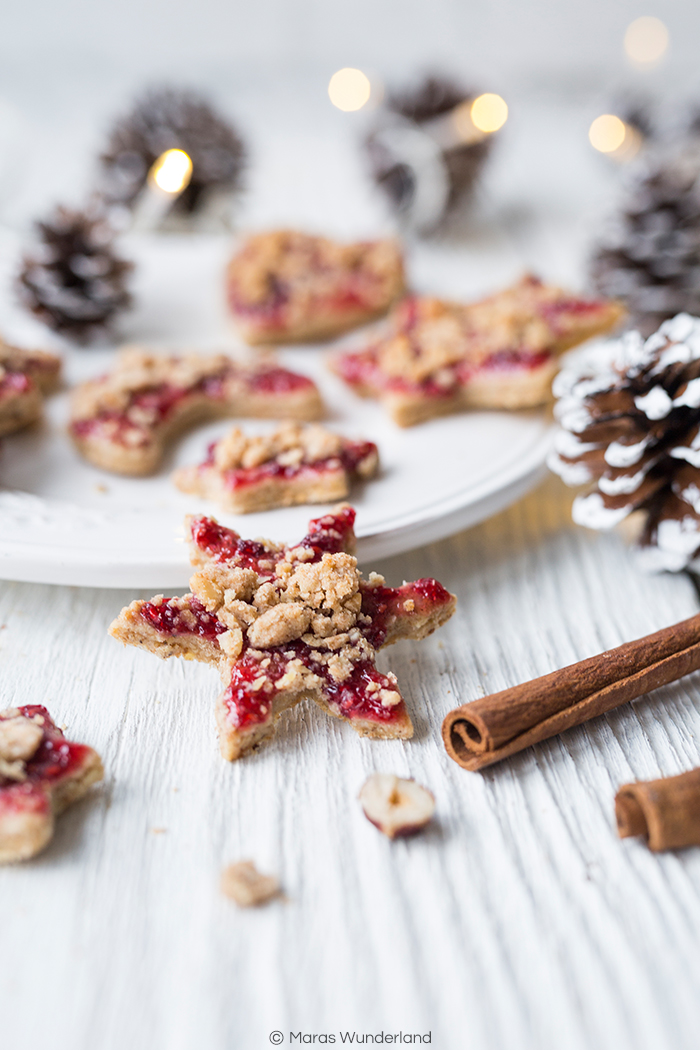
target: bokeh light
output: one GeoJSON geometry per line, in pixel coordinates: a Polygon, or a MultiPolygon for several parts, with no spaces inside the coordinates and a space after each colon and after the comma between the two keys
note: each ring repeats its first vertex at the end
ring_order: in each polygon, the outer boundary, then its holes
{"type": "Polygon", "coordinates": [[[621,147],[624,141],[626,133],[626,124],[618,117],[611,114],[603,114],[594,120],[589,129],[589,139],[593,147],[597,150],[604,153],[611,153],[621,147]]]}
{"type": "Polygon", "coordinates": [[[491,133],[500,129],[506,122],[508,115],[508,107],[504,100],[497,94],[487,93],[477,97],[471,105],[470,116],[476,128],[485,133],[491,133]]]}
{"type": "Polygon", "coordinates": [[[657,65],[666,53],[669,43],[669,33],[667,27],[660,19],[650,16],[644,16],[635,20],[628,26],[624,36],[624,50],[631,63],[640,68],[650,68],[657,65]]]}
{"type": "Polygon", "coordinates": [[[369,78],[361,70],[347,67],[338,71],[331,77],[328,88],[329,97],[333,105],[344,112],[350,112],[359,110],[369,101],[371,93],[371,84],[369,78]]]}
{"type": "Polygon", "coordinates": [[[150,173],[151,178],[158,188],[169,194],[179,193],[186,188],[190,181],[192,174],[192,161],[187,153],[179,149],[170,149],[163,153],[155,162],[150,173]]]}

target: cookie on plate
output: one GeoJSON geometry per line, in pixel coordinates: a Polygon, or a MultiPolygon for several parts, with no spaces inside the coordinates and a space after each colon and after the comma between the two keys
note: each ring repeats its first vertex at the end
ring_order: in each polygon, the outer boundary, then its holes
{"type": "Polygon", "coordinates": [[[471,305],[423,297],[408,297],[391,313],[389,333],[364,350],[339,354],[332,367],[359,395],[379,398],[399,426],[409,426],[440,416],[471,408],[519,409],[537,406],[550,400],[552,380],[558,369],[561,352],[615,327],[625,313],[620,304],[611,301],[582,299],[528,275],[512,287],[471,305]]]}
{"type": "Polygon", "coordinates": [[[192,425],[218,418],[237,415],[268,418],[318,419],[323,413],[323,404],[318,389],[310,379],[266,361],[248,367],[223,354],[209,355],[160,356],[135,348],[128,348],[122,351],[111,373],[76,387],[72,401],[70,433],[80,453],[95,466],[121,474],[138,476],[152,473],[158,466],[170,441],[192,425]]]}
{"type": "Polygon", "coordinates": [[[250,344],[301,342],[327,339],[381,316],[404,291],[403,259],[399,245],[391,239],[344,244],[296,231],[280,230],[250,236],[231,261],[227,275],[227,297],[230,310],[240,334],[250,344]]]}
{"type": "Polygon", "coordinates": [[[213,500],[225,510],[240,514],[296,505],[337,502],[348,494],[352,481],[369,479],[376,474],[378,466],[378,447],[370,442],[349,440],[318,424],[303,424],[287,422],[268,435],[247,436],[236,426],[225,437],[210,446],[206,460],[198,466],[179,468],[172,478],[181,491],[213,500]]]}
{"type": "Polygon", "coordinates": [[[45,351],[20,349],[6,344],[0,338],[0,436],[12,433],[38,420],[42,415],[43,396],[52,392],[59,386],[61,362],[58,356],[45,351]]]}

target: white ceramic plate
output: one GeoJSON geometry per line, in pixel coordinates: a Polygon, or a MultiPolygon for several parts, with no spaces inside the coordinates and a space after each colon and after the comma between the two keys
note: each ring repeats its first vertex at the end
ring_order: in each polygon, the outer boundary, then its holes
{"type": "MultiPolygon", "coordinates": [[[[154,478],[130,479],[107,474],[80,460],[66,435],[67,393],[52,398],[45,425],[6,441],[0,467],[0,577],[15,580],[114,587],[166,588],[184,586],[190,573],[181,527],[185,513],[208,512],[246,536],[292,541],[303,537],[308,520],[325,512],[323,507],[299,507],[242,516],[221,513],[210,503],[178,493],[168,478],[174,466],[201,461],[208,444],[232,425],[226,420],[197,429],[179,442],[164,469],[154,478]]],[[[350,497],[357,510],[358,555],[364,560],[393,554],[433,541],[494,514],[529,489],[541,475],[549,439],[549,425],[542,414],[475,413],[439,420],[408,430],[399,430],[374,403],[355,398],[326,369],[318,350],[285,352],[285,362],[315,376],[331,409],[329,424],[344,434],[373,439],[381,449],[381,477],[356,489],[350,497]]],[[[251,421],[243,425],[259,432],[275,425],[267,421],[251,421]]]]}
{"type": "MultiPolygon", "coordinates": [[[[309,519],[324,513],[324,507],[301,507],[243,516],[224,515],[212,504],[179,493],[168,479],[175,466],[201,461],[208,444],[232,425],[226,420],[197,429],[180,441],[157,477],[142,479],[121,478],[95,469],[80,459],[67,437],[68,393],[50,398],[44,425],[4,440],[0,462],[0,579],[109,587],[174,588],[185,585],[190,572],[181,526],[185,513],[208,512],[246,536],[294,541],[304,536],[309,519]]],[[[495,514],[530,488],[542,476],[551,427],[545,413],[466,413],[403,431],[394,425],[377,403],[357,398],[327,370],[326,351],[314,348],[281,351],[282,363],[315,378],[329,407],[329,425],[350,436],[365,437],[378,443],[382,464],[381,477],[350,493],[357,510],[358,554],[363,561],[394,554],[438,539],[495,514]]],[[[159,348],[188,344],[205,350],[233,348],[222,303],[221,276],[230,247],[225,239],[165,238],[131,239],[128,254],[138,259],[138,307],[128,320],[125,335],[132,341],[145,339],[159,348]]],[[[65,379],[69,385],[106,371],[113,359],[113,350],[65,350],[65,379]]],[[[270,421],[251,421],[244,424],[255,432],[274,426],[270,421]]]]}

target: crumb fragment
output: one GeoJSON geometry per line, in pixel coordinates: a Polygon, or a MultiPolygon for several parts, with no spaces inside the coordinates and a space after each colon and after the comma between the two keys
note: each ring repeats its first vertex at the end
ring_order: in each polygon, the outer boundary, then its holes
{"type": "Polygon", "coordinates": [[[252,861],[246,860],[229,865],[222,874],[221,883],[222,892],[241,907],[248,907],[260,905],[278,896],[280,892],[279,880],[274,876],[264,875],[259,872],[252,861]]]}

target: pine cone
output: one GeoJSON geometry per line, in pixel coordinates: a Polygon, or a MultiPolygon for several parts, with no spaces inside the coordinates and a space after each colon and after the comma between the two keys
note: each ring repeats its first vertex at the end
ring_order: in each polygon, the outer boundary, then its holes
{"type": "Polygon", "coordinates": [[[191,182],[173,205],[173,212],[190,215],[206,205],[207,197],[214,191],[235,191],[240,189],[246,149],[233,127],[213,109],[206,99],[194,92],[162,87],[149,89],[136,103],[131,112],[116,122],[110,135],[106,150],[100,157],[104,179],[103,195],[110,204],[133,205],[144,186],[150,169],[158,157],[171,148],[181,149],[189,155],[193,166],[191,182]]]}
{"type": "Polygon", "coordinates": [[[593,282],[601,294],[623,300],[630,312],[632,322],[645,336],[654,331],[662,321],[684,311],[695,315],[700,314],[700,143],[687,146],[670,159],[663,157],[649,163],[635,181],[628,201],[615,225],[596,253],[591,266],[593,282]]]}
{"type": "Polygon", "coordinates": [[[594,489],[574,500],[573,519],[579,524],[598,529],[612,528],[634,511],[644,512],[644,527],[638,544],[643,566],[652,571],[663,569],[674,571],[684,568],[700,551],[700,320],[683,313],[663,325],[644,342],[639,332],[632,331],[559,374],[554,383],[555,413],[561,426],[548,465],[570,486],[594,482],[594,489]]]}
{"type": "MultiPolygon", "coordinates": [[[[476,94],[445,78],[432,75],[426,77],[413,88],[389,95],[377,126],[365,143],[374,180],[386,194],[399,215],[410,211],[417,192],[417,171],[408,163],[402,161],[384,140],[384,132],[397,118],[418,128],[425,128],[430,122],[451,112],[462,103],[470,101],[476,94]]],[[[455,144],[439,151],[447,180],[447,189],[433,225],[437,225],[460,204],[470,197],[490,149],[492,135],[475,142],[455,144]]]]}
{"type": "Polygon", "coordinates": [[[104,335],[117,313],[130,305],[131,297],[125,287],[125,280],[134,265],[113,254],[114,231],[100,215],[59,207],[49,221],[38,222],[36,226],[43,243],[35,254],[25,257],[18,281],[19,294],[24,304],[44,323],[64,336],[86,343],[104,335]]]}

